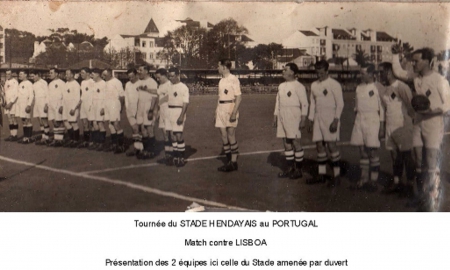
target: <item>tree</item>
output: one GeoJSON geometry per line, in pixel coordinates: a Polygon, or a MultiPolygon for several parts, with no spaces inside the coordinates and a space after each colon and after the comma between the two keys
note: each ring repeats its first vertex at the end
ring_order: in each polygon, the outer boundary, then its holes
{"type": "Polygon", "coordinates": [[[206,46],[208,54],[207,59],[211,62],[215,63],[221,58],[225,58],[225,57],[236,60],[239,55],[240,49],[243,48],[246,43],[246,41],[242,39],[242,36],[249,34],[248,29],[243,26],[238,24],[234,19],[230,18],[221,21],[214,26],[207,34],[206,46]]]}
{"type": "Polygon", "coordinates": [[[357,62],[359,66],[362,66],[367,63],[370,62],[370,58],[369,56],[364,50],[357,48],[355,54],[353,54],[353,59],[357,62]]]}
{"type": "Polygon", "coordinates": [[[5,62],[15,62],[19,61],[22,62],[26,61],[28,64],[28,60],[32,57],[34,50],[34,42],[36,39],[35,35],[29,32],[25,31],[20,31],[16,29],[5,29],[5,33],[7,37],[6,36],[4,47],[5,45],[5,56],[6,54],[5,62]]]}
{"type": "Polygon", "coordinates": [[[260,69],[274,69],[276,64],[277,54],[284,49],[281,44],[273,43],[268,44],[259,44],[253,48],[246,48],[244,51],[244,55],[240,58],[245,62],[252,61],[255,68],[260,69]]]}
{"type": "Polygon", "coordinates": [[[129,46],[118,51],[117,52],[114,48],[106,51],[104,56],[104,60],[110,64],[113,68],[120,69],[127,69],[131,67],[135,67],[140,65],[145,64],[142,53],[137,50],[132,50],[129,46]]]}
{"type": "Polygon", "coordinates": [[[412,55],[411,55],[414,50],[414,46],[413,48],[408,42],[406,42],[402,44],[402,48],[404,56],[408,61],[411,61],[412,59],[412,55]]]}

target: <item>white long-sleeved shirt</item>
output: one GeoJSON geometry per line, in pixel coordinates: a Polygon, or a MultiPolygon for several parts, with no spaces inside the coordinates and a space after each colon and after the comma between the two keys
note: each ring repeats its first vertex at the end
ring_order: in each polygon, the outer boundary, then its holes
{"type": "Polygon", "coordinates": [[[333,114],[335,118],[340,119],[344,107],[344,103],[341,85],[337,81],[330,77],[323,81],[318,80],[312,83],[311,87],[309,115],[309,120],[314,121],[315,113],[320,113],[333,114]]]}
{"type": "Polygon", "coordinates": [[[109,100],[116,100],[120,98],[120,97],[124,97],[124,89],[122,84],[121,81],[114,77],[107,81],[106,82],[106,89],[105,98],[109,100]]]}
{"type": "Polygon", "coordinates": [[[32,103],[34,98],[33,87],[32,83],[28,80],[27,80],[20,82],[18,89],[18,102],[21,103],[26,103],[27,106],[31,106],[32,103]]]}
{"type": "Polygon", "coordinates": [[[15,101],[18,95],[18,86],[19,84],[17,80],[13,78],[10,79],[5,82],[5,95],[6,101],[7,103],[15,101]]]}
{"type": "Polygon", "coordinates": [[[81,89],[79,83],[75,80],[74,80],[66,82],[65,87],[63,93],[63,100],[66,101],[74,101],[79,102],[81,97],[81,89]]]}
{"type": "Polygon", "coordinates": [[[219,87],[218,93],[220,102],[221,101],[228,101],[235,100],[236,96],[240,96],[241,94],[240,82],[238,78],[234,75],[230,74],[226,77],[222,78],[219,82],[218,89],[219,87]]]}
{"type": "Polygon", "coordinates": [[[385,118],[387,126],[397,126],[412,125],[412,119],[414,116],[414,111],[411,105],[412,93],[411,89],[404,83],[400,81],[396,80],[390,85],[386,87],[386,90],[381,99],[385,107],[386,117],[385,118]]]}
{"type": "Polygon", "coordinates": [[[184,83],[180,82],[179,83],[171,85],[168,90],[168,94],[169,98],[168,103],[169,106],[183,106],[184,103],[188,104],[189,102],[189,89],[184,83]]]}
{"type": "Polygon", "coordinates": [[[299,107],[301,110],[301,115],[305,117],[308,113],[308,108],[309,106],[305,87],[299,82],[296,80],[292,81],[286,81],[279,85],[276,100],[274,115],[278,115],[280,109],[287,107],[299,107]]]}
{"type": "Polygon", "coordinates": [[[140,80],[138,80],[134,83],[133,83],[130,81],[127,82],[125,86],[125,104],[126,108],[137,108],[137,106],[139,98],[139,92],[140,80]]]}
{"type": "Polygon", "coordinates": [[[370,113],[377,112],[380,117],[380,121],[385,121],[385,115],[384,108],[381,102],[379,91],[375,83],[371,83],[367,84],[363,83],[356,87],[355,111],[359,113],[370,113]]]}
{"type": "Polygon", "coordinates": [[[55,79],[51,81],[48,86],[49,89],[48,94],[48,98],[49,102],[61,102],[63,97],[63,93],[62,93],[65,87],[65,82],[60,79],[55,79]]]}

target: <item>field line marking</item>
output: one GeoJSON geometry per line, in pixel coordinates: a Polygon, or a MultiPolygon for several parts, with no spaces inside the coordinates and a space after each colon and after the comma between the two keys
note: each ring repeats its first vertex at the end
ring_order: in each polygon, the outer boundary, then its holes
{"type": "Polygon", "coordinates": [[[68,175],[107,183],[109,184],[125,186],[125,187],[137,190],[144,192],[172,198],[186,201],[191,203],[196,202],[202,204],[211,206],[231,209],[236,210],[250,210],[244,208],[232,206],[226,204],[188,196],[185,196],[177,193],[165,191],[137,184],[126,182],[120,180],[116,180],[105,177],[84,174],[62,169],[59,169],[43,165],[35,164],[6,157],[0,155],[0,160],[22,165],[36,168],[44,170],[68,175]]]}
{"type": "MultiPolygon", "coordinates": [[[[152,163],[141,164],[135,165],[131,165],[119,167],[110,168],[80,172],[80,174],[90,175],[93,174],[122,170],[140,168],[150,167],[162,165],[163,166],[164,164],[154,162],[152,163]]],[[[277,150],[272,150],[260,151],[240,153],[239,155],[241,156],[245,156],[262,154],[280,152],[286,151],[283,149],[279,149],[277,150]]],[[[216,159],[216,158],[225,157],[224,155],[216,155],[214,156],[200,157],[196,158],[192,158],[185,160],[188,162],[207,160],[216,159]]],[[[305,150],[315,149],[317,145],[307,145],[303,146],[304,151],[305,150]]],[[[351,144],[348,142],[341,142],[337,145],[344,146],[351,144]]]]}

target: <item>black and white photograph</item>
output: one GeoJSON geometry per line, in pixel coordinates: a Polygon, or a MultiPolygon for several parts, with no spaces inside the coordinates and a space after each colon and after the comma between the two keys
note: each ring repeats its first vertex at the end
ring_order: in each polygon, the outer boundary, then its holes
{"type": "Polygon", "coordinates": [[[1,83],[0,212],[424,212],[450,212],[450,3],[398,3],[196,2],[144,2],[124,1],[102,2],[17,2],[1,1],[0,6],[0,77],[1,83]]]}

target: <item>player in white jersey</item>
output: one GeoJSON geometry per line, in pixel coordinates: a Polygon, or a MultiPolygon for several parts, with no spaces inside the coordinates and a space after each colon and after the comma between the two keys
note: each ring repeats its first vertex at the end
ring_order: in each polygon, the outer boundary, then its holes
{"type": "Polygon", "coordinates": [[[28,70],[20,70],[19,73],[19,80],[21,81],[18,87],[18,92],[17,107],[16,116],[22,120],[23,130],[24,136],[20,143],[27,144],[31,142],[32,132],[33,127],[32,126],[31,119],[32,105],[34,98],[33,88],[32,84],[28,79],[28,70]]]}
{"type": "Polygon", "coordinates": [[[136,118],[137,120],[137,124],[141,126],[143,150],[137,156],[137,158],[142,159],[146,159],[154,157],[154,147],[156,142],[154,134],[154,123],[158,112],[157,99],[158,101],[157,90],[157,85],[156,81],[152,78],[149,73],[150,69],[147,65],[139,66],[139,74],[140,80],[138,90],[139,88],[139,99],[136,118]]]}
{"type": "Polygon", "coordinates": [[[182,167],[186,164],[185,157],[185,144],[183,136],[184,127],[186,120],[186,113],[189,102],[189,90],[187,86],[180,81],[180,71],[176,68],[170,68],[168,75],[171,85],[168,89],[167,96],[168,94],[168,118],[165,124],[166,130],[171,131],[171,139],[173,143],[173,163],[178,167],[182,167]]]}
{"type": "Polygon", "coordinates": [[[91,134],[92,138],[92,144],[87,148],[90,150],[95,150],[99,151],[103,150],[103,146],[105,142],[106,137],[105,122],[105,101],[106,85],[105,81],[101,77],[101,70],[96,68],[91,71],[93,82],[92,104],[91,109],[92,113],[89,115],[93,124],[93,130],[91,134]]]}
{"type": "Polygon", "coordinates": [[[325,182],[326,167],[327,159],[327,149],[330,154],[330,158],[333,170],[333,179],[330,183],[330,186],[334,186],[339,185],[340,167],[340,154],[336,143],[340,138],[340,119],[344,105],[342,90],[341,85],[335,80],[328,75],[328,71],[329,65],[327,61],[321,60],[314,65],[319,79],[311,84],[309,121],[313,123],[312,126],[313,136],[312,140],[316,143],[317,148],[318,178],[310,181],[308,183],[321,182],[325,182]]]}
{"type": "Polygon", "coordinates": [[[384,137],[384,122],[385,116],[384,109],[382,105],[380,97],[381,85],[374,83],[375,66],[372,64],[362,66],[360,71],[362,83],[356,87],[355,107],[356,117],[350,141],[351,145],[358,146],[360,151],[361,159],[360,158],[361,176],[356,185],[356,189],[365,188],[369,191],[376,191],[378,187],[377,184],[380,165],[380,160],[378,154],[378,150],[380,146],[380,142],[379,138],[384,137]]]}
{"type": "Polygon", "coordinates": [[[35,70],[30,72],[30,76],[34,82],[33,87],[34,96],[33,117],[37,118],[39,122],[40,126],[40,130],[42,134],[41,140],[36,141],[36,145],[45,145],[49,137],[48,111],[48,83],[42,79],[42,72],[35,70]]]}
{"type": "Polygon", "coordinates": [[[4,140],[6,141],[17,141],[18,123],[16,117],[16,107],[18,91],[18,84],[17,79],[13,78],[11,70],[6,70],[6,80],[4,88],[5,94],[5,111],[4,111],[7,116],[9,124],[10,136],[4,140]]]}
{"type": "Polygon", "coordinates": [[[62,110],[60,110],[61,106],[62,106],[63,92],[65,86],[65,82],[59,79],[59,72],[56,68],[52,68],[49,72],[49,76],[52,81],[48,84],[48,120],[52,122],[53,125],[52,132],[54,135],[52,141],[52,137],[50,134],[50,143],[47,145],[58,147],[63,145],[64,129],[63,121],[62,116],[62,110]]]}
{"type": "Polygon", "coordinates": [[[387,89],[381,99],[385,107],[386,132],[386,149],[390,151],[393,163],[393,180],[386,187],[385,192],[400,192],[404,190],[408,197],[413,197],[414,193],[413,185],[414,177],[414,163],[412,157],[412,140],[413,126],[412,119],[414,116],[414,111],[411,105],[412,93],[411,89],[404,83],[396,79],[392,70],[392,63],[384,62],[379,65],[380,78],[387,89]],[[406,187],[402,184],[403,169],[406,169],[407,182],[406,187]]]}
{"type": "Polygon", "coordinates": [[[286,81],[279,85],[275,105],[273,126],[277,129],[276,136],[283,139],[285,150],[285,156],[288,167],[277,175],[282,179],[288,177],[292,179],[297,179],[302,177],[302,167],[304,156],[304,151],[300,141],[301,135],[301,131],[306,125],[306,119],[309,106],[305,87],[297,80],[297,75],[299,71],[298,66],[294,63],[287,63],[283,70],[283,77],[286,81]]]}
{"type": "Polygon", "coordinates": [[[393,62],[393,67],[394,75],[407,82],[413,82],[416,94],[426,96],[430,103],[429,109],[422,111],[417,111],[414,118],[413,139],[414,154],[416,162],[416,179],[418,186],[420,207],[424,210],[431,211],[436,211],[439,207],[440,197],[442,188],[439,170],[439,152],[444,134],[444,113],[449,111],[450,100],[447,100],[450,92],[448,81],[434,70],[432,67],[434,56],[433,50],[429,48],[425,48],[417,50],[412,53],[413,60],[414,74],[405,71],[401,69],[398,58],[398,46],[393,45],[393,51],[394,55],[393,62]]]}
{"type": "Polygon", "coordinates": [[[81,96],[81,90],[80,85],[74,78],[74,71],[69,69],[65,71],[66,78],[66,82],[63,91],[63,99],[62,108],[64,125],[67,131],[68,137],[68,141],[63,145],[66,147],[74,147],[78,146],[80,133],[79,132],[78,120],[79,112],[79,104],[81,96]]]}
{"type": "Polygon", "coordinates": [[[164,161],[168,166],[172,165],[173,159],[173,148],[170,131],[166,129],[167,124],[166,124],[169,120],[169,112],[168,101],[169,99],[168,92],[171,86],[171,83],[168,78],[168,73],[166,69],[158,69],[155,73],[156,78],[159,83],[158,89],[157,90],[158,94],[159,116],[159,127],[162,131],[165,145],[165,157],[164,161]]]}
{"type": "Polygon", "coordinates": [[[92,104],[92,97],[94,89],[93,88],[93,81],[90,77],[90,69],[86,67],[83,67],[80,72],[80,75],[82,79],[81,84],[81,97],[80,102],[78,106],[80,113],[80,119],[83,125],[83,140],[79,143],[78,148],[88,147],[91,139],[91,135],[92,123],[88,120],[93,117],[89,115],[94,112],[91,110],[92,104]]]}
{"type": "Polygon", "coordinates": [[[130,148],[126,153],[127,156],[133,156],[138,155],[143,149],[142,140],[142,136],[139,132],[139,126],[137,123],[137,112],[139,95],[139,91],[140,81],[137,75],[137,70],[133,68],[128,70],[127,73],[129,80],[125,86],[125,101],[126,113],[128,121],[131,126],[132,130],[132,136],[133,144],[130,148]]]}
{"type": "Polygon", "coordinates": [[[124,146],[124,136],[122,127],[120,125],[120,117],[122,109],[124,102],[124,94],[125,94],[122,83],[118,79],[113,76],[111,69],[107,69],[103,71],[103,77],[106,83],[105,104],[105,121],[109,121],[109,127],[111,135],[111,147],[105,146],[107,147],[102,150],[107,151],[112,151],[116,154],[122,153],[125,151],[124,146]]]}
{"type": "Polygon", "coordinates": [[[231,61],[228,59],[223,59],[218,62],[218,72],[222,75],[222,79],[219,81],[218,100],[215,116],[215,127],[219,128],[223,144],[223,149],[227,157],[227,163],[223,166],[219,167],[218,170],[224,172],[229,172],[238,170],[238,165],[237,161],[239,150],[236,138],[236,129],[238,124],[239,114],[239,109],[242,98],[239,79],[230,72],[231,66],[231,61]]]}

